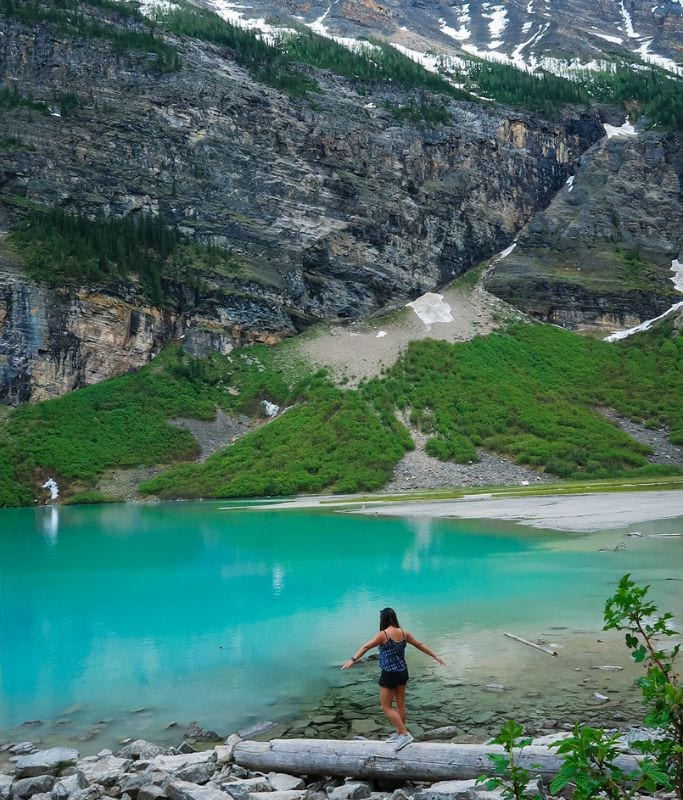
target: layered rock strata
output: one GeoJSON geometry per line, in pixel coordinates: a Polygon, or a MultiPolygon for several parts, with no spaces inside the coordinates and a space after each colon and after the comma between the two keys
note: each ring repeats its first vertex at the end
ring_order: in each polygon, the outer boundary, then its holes
{"type": "Polygon", "coordinates": [[[497,263],[487,281],[488,290],[541,320],[575,329],[605,332],[628,328],[660,315],[681,298],[672,281],[671,262],[678,258],[683,242],[683,218],[679,212],[683,171],[683,143],[678,135],[649,134],[637,136],[621,134],[601,140],[578,159],[575,173],[546,209],[536,214],[519,235],[516,248],[497,263]]]}
{"type": "Polygon", "coordinates": [[[4,152],[0,167],[0,193],[76,211],[117,215],[160,213],[191,239],[231,249],[244,268],[228,289],[210,284],[197,313],[197,298],[189,298],[182,308],[156,312],[126,298],[135,288],[88,287],[51,293],[3,276],[5,318],[0,334],[0,354],[15,366],[3,375],[14,383],[3,395],[14,402],[49,395],[114,374],[149,358],[167,338],[208,321],[230,334],[236,324],[242,331],[286,335],[319,318],[357,318],[393,300],[409,299],[451,279],[508,244],[515,233],[566,179],[576,158],[603,133],[596,117],[571,113],[561,125],[470,104],[449,104],[450,124],[429,128],[401,124],[378,104],[407,102],[406,96],[388,89],[360,96],[349,83],[324,72],[315,72],[322,92],[294,100],[256,82],[223,50],[194,40],[169,38],[181,53],[182,69],[163,73],[139,53],[115,53],[106,40],[73,37],[50,28],[0,17],[0,82],[52,106],[49,116],[18,107],[0,118],[0,136],[21,133],[22,145],[4,152]],[[20,307],[25,296],[46,320],[66,317],[69,343],[65,345],[59,326],[30,322],[20,307]],[[132,346],[120,295],[143,322],[132,346]],[[98,347],[121,350],[108,366],[96,367],[98,347]],[[27,329],[36,324],[45,334],[35,346],[27,329]],[[54,100],[67,93],[71,98],[69,113],[54,100]],[[56,379],[43,377],[59,359],[56,379]],[[105,332],[111,318],[117,333],[105,332]]]}

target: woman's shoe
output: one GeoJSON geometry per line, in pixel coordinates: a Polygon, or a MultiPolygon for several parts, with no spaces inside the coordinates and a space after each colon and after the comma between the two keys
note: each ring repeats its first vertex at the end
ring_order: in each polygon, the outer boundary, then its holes
{"type": "Polygon", "coordinates": [[[415,738],[409,733],[399,735],[395,741],[396,742],[394,750],[397,752],[412,742],[415,738]]]}
{"type": "Polygon", "coordinates": [[[391,743],[396,741],[397,740],[399,736],[398,732],[394,732],[385,739],[385,742],[391,743]]]}

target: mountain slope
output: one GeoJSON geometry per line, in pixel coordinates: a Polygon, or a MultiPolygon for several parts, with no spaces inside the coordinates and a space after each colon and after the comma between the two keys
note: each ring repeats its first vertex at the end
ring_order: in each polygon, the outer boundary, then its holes
{"type": "Polygon", "coordinates": [[[192,244],[211,244],[231,253],[238,267],[232,273],[190,264],[194,279],[167,270],[160,278],[164,301],[154,303],[136,276],[113,268],[111,280],[63,281],[58,291],[50,288],[50,265],[44,265],[44,281],[26,280],[21,254],[0,241],[3,271],[0,382],[3,399],[20,402],[92,383],[125,368],[110,352],[136,352],[129,365],[137,368],[171,338],[187,334],[206,346],[228,349],[241,341],[286,336],[322,318],[358,318],[396,300],[408,300],[451,279],[502,248],[567,179],[575,159],[603,133],[595,113],[568,110],[564,120],[552,123],[533,115],[461,102],[429,90],[395,87],[391,82],[359,84],[328,71],[303,67],[280,74],[319,89],[297,98],[265,86],[263,68],[237,64],[235,49],[147,28],[144,20],[99,0],[58,11],[47,3],[23,14],[16,12],[1,16],[0,79],[10,89],[3,96],[0,137],[6,144],[0,164],[0,195],[9,201],[0,220],[6,229],[20,221],[27,205],[53,206],[92,217],[160,215],[192,244]],[[442,122],[410,121],[403,110],[439,108],[442,122]]]}

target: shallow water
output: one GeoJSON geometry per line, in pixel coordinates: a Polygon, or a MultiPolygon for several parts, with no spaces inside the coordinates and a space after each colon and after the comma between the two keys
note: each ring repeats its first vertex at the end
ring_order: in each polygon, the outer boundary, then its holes
{"type": "MultiPolygon", "coordinates": [[[[83,753],[132,735],[156,741],[177,741],[191,719],[223,735],[263,719],[285,720],[323,699],[331,689],[357,683],[360,697],[376,695],[374,666],[341,673],[338,666],[377,630],[378,610],[387,604],[397,608],[402,624],[446,659],[448,667],[435,673],[432,662],[417,651],[410,652],[411,671],[425,676],[420,691],[466,698],[465,687],[512,681],[521,691],[479,697],[478,703],[508,706],[523,713],[530,684],[550,685],[568,669],[579,669],[573,637],[583,637],[584,658],[602,658],[601,611],[619,576],[630,571],[638,582],[648,581],[660,608],[683,614],[683,594],[674,578],[683,576],[683,538],[624,538],[622,531],[573,536],[491,522],[362,517],[340,513],[240,508],[225,510],[225,502],[26,509],[0,511],[0,741],[90,739],[83,753]],[[561,655],[555,660],[502,637],[506,629],[526,638],[554,638],[561,655]]],[[[683,532],[683,518],[638,526],[641,532],[683,532]]],[[[591,673],[604,682],[620,677],[591,673]]]]}

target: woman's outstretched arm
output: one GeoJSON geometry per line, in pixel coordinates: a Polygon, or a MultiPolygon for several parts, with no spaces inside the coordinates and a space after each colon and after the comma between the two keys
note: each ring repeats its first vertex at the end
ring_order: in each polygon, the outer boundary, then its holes
{"type": "Polygon", "coordinates": [[[416,639],[410,633],[406,631],[405,633],[407,641],[421,651],[430,656],[442,666],[445,666],[445,662],[431,650],[428,646],[421,642],[416,639]]]}
{"type": "Polygon", "coordinates": [[[384,639],[384,634],[380,631],[370,641],[365,644],[347,661],[342,665],[341,669],[344,670],[351,667],[369,650],[379,645],[384,639]]]}

